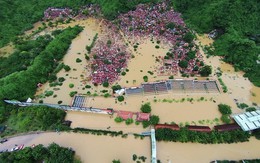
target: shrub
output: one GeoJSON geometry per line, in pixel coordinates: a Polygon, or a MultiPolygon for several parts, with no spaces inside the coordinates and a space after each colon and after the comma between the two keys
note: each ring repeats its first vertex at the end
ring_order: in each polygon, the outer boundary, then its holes
{"type": "Polygon", "coordinates": [[[112,96],[108,93],[105,93],[104,96],[106,98],[112,96]]]}
{"type": "Polygon", "coordinates": [[[114,92],[117,90],[119,90],[123,88],[119,85],[116,85],[112,86],[113,93],[114,92]]]}
{"type": "Polygon", "coordinates": [[[52,96],[54,92],[52,91],[46,91],[45,94],[45,96],[50,97],[48,96],[52,96]]]}
{"type": "Polygon", "coordinates": [[[144,82],[148,82],[148,76],[143,76],[143,78],[144,82]]]}
{"type": "Polygon", "coordinates": [[[229,124],[231,121],[230,117],[228,116],[230,115],[222,115],[221,118],[222,122],[227,123],[225,124],[229,124]]]}
{"type": "Polygon", "coordinates": [[[246,110],[246,112],[256,111],[256,108],[254,107],[248,107],[246,110]]]}
{"type": "Polygon", "coordinates": [[[70,83],[69,86],[71,88],[75,87],[74,86],[74,84],[70,83]]]}
{"type": "Polygon", "coordinates": [[[90,85],[86,85],[85,88],[91,88],[91,86],[90,85]]]}
{"type": "Polygon", "coordinates": [[[191,32],[187,32],[184,36],[183,39],[185,42],[190,43],[193,41],[194,37],[194,36],[191,32]]]}
{"type": "Polygon", "coordinates": [[[107,90],[102,90],[99,92],[106,93],[109,91],[107,90]]]}
{"type": "Polygon", "coordinates": [[[134,153],[132,157],[133,161],[136,161],[137,157],[136,153],[135,155],[134,153]]]}
{"type": "Polygon", "coordinates": [[[145,162],[147,158],[144,156],[139,156],[139,159],[143,161],[141,162],[145,162]]]}
{"type": "Polygon", "coordinates": [[[175,27],[175,23],[173,22],[171,22],[167,24],[166,27],[166,28],[170,29],[174,29],[175,27]]]}
{"type": "Polygon", "coordinates": [[[168,78],[170,79],[174,79],[174,76],[172,75],[168,78]]]}
{"type": "Polygon", "coordinates": [[[86,53],[85,58],[86,60],[90,60],[90,58],[86,53]]]}
{"type": "Polygon", "coordinates": [[[124,100],[124,96],[118,96],[117,98],[119,102],[125,101],[124,100]]]}
{"type": "Polygon", "coordinates": [[[70,97],[71,97],[75,96],[77,93],[77,91],[72,91],[69,93],[70,97]]]}
{"type": "Polygon", "coordinates": [[[108,87],[109,85],[109,83],[108,82],[104,82],[103,85],[103,87],[108,87]]]}
{"type": "Polygon", "coordinates": [[[209,76],[212,72],[212,70],[211,66],[207,65],[203,66],[199,71],[200,75],[204,77],[205,77],[209,76]]]}
{"type": "Polygon", "coordinates": [[[150,126],[150,122],[148,121],[142,121],[143,128],[146,128],[150,126]]]}
{"type": "Polygon", "coordinates": [[[240,103],[242,104],[238,104],[238,107],[242,109],[246,108],[247,106],[248,108],[248,105],[244,103],[240,103]]]}
{"type": "Polygon", "coordinates": [[[124,76],[126,75],[126,72],[122,72],[121,75],[124,76]]]}
{"type": "Polygon", "coordinates": [[[129,125],[133,123],[134,122],[133,119],[129,118],[125,121],[126,125],[129,125]]]}
{"type": "Polygon", "coordinates": [[[113,120],[117,123],[119,123],[123,121],[124,120],[120,117],[117,117],[113,120]]]}
{"type": "Polygon", "coordinates": [[[221,113],[221,114],[225,115],[229,115],[232,114],[232,111],[230,106],[225,104],[220,104],[219,103],[218,108],[221,113]]]}
{"type": "Polygon", "coordinates": [[[151,116],[149,121],[151,125],[155,125],[158,124],[160,119],[159,116],[153,115],[151,116]]]}
{"type": "Polygon", "coordinates": [[[65,78],[63,77],[59,77],[58,80],[60,82],[64,82],[65,80],[65,78]]]}
{"type": "Polygon", "coordinates": [[[119,160],[115,160],[115,159],[111,162],[114,163],[121,163],[121,161],[119,160]]]}
{"type": "Polygon", "coordinates": [[[109,47],[112,43],[112,41],[110,40],[109,41],[108,39],[107,44],[109,47]]]}
{"type": "Polygon", "coordinates": [[[181,60],[178,65],[182,68],[187,68],[188,66],[188,62],[185,60],[181,60]]]}
{"type": "Polygon", "coordinates": [[[63,66],[63,67],[66,72],[70,71],[71,70],[70,66],[66,65],[63,66]]]}
{"type": "Polygon", "coordinates": [[[254,135],[256,139],[260,140],[260,129],[255,130],[253,131],[253,135],[254,135]]]}
{"type": "Polygon", "coordinates": [[[82,60],[78,58],[76,60],[77,64],[78,63],[82,62],[82,60]]]}
{"type": "Polygon", "coordinates": [[[61,104],[62,103],[61,99],[59,102],[58,100],[58,104],[61,104]]]}
{"type": "Polygon", "coordinates": [[[151,107],[150,103],[146,103],[141,106],[141,111],[144,113],[150,113],[151,111],[151,107]]]}
{"type": "Polygon", "coordinates": [[[86,48],[86,49],[90,54],[91,50],[91,47],[87,45],[86,48]]]}
{"type": "Polygon", "coordinates": [[[226,93],[228,91],[227,87],[221,78],[218,78],[219,81],[222,87],[224,93],[226,93]]]}
{"type": "Polygon", "coordinates": [[[158,49],[161,47],[158,45],[156,45],[155,48],[158,49]]]}
{"type": "Polygon", "coordinates": [[[150,71],[146,71],[151,75],[155,74],[154,73],[150,71]]]}
{"type": "Polygon", "coordinates": [[[55,74],[50,74],[48,78],[49,81],[52,82],[56,80],[57,80],[57,78],[55,74]]]}

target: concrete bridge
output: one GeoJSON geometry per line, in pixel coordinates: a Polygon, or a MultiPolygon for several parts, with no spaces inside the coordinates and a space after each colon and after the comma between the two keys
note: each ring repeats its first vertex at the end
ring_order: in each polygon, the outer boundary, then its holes
{"type": "Polygon", "coordinates": [[[156,142],[155,133],[155,129],[151,129],[151,131],[149,132],[145,132],[141,133],[141,135],[146,136],[150,135],[151,137],[151,153],[152,151],[151,158],[152,156],[151,161],[153,163],[157,163],[157,157],[156,142]]]}

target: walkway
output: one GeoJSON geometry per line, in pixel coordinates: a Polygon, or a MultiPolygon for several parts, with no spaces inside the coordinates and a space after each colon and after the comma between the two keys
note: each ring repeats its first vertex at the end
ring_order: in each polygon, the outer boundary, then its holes
{"type": "Polygon", "coordinates": [[[151,163],[157,163],[157,159],[156,155],[157,157],[156,142],[155,133],[155,129],[151,129],[151,131],[149,132],[142,132],[141,135],[146,136],[150,135],[151,137],[151,151],[152,153],[151,158],[152,156],[151,160],[151,163]]]}
{"type": "Polygon", "coordinates": [[[109,114],[109,115],[113,114],[113,112],[112,110],[104,109],[95,108],[89,107],[80,107],[64,105],[53,104],[41,103],[36,103],[22,102],[14,100],[3,100],[7,103],[15,105],[24,106],[48,106],[54,108],[63,110],[68,111],[77,111],[93,113],[105,114],[109,114]]]}

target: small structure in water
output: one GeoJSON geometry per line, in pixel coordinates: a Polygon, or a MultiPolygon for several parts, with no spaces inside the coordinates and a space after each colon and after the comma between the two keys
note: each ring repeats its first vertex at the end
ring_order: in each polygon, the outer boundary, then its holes
{"type": "Polygon", "coordinates": [[[122,118],[123,120],[132,119],[133,115],[133,112],[127,111],[117,111],[117,116],[122,118]]]}
{"type": "Polygon", "coordinates": [[[188,127],[187,125],[188,130],[192,131],[205,132],[211,132],[211,131],[210,127],[206,126],[193,126],[189,125],[188,127]]]}
{"type": "Polygon", "coordinates": [[[180,130],[180,127],[176,124],[159,124],[155,125],[155,128],[156,130],[162,128],[166,128],[174,130],[180,130]]]}
{"type": "Polygon", "coordinates": [[[148,113],[145,113],[140,112],[136,113],[137,118],[136,116],[136,121],[149,121],[150,119],[150,115],[152,114],[148,113]]]}

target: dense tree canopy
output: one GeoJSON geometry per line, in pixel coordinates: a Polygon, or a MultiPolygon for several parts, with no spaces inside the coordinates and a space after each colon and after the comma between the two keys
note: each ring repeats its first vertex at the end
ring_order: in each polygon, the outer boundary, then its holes
{"type": "Polygon", "coordinates": [[[8,126],[17,131],[20,132],[32,131],[37,130],[53,130],[61,126],[66,114],[63,110],[60,110],[43,106],[32,106],[30,107],[23,107],[16,110],[12,111],[9,119],[8,120],[8,126]]]}
{"type": "Polygon", "coordinates": [[[213,131],[209,133],[203,132],[201,132],[191,131],[184,127],[179,130],[175,130],[164,128],[166,129],[157,129],[156,132],[156,140],[160,141],[164,141],[183,142],[194,142],[206,144],[226,143],[230,143],[243,142],[248,141],[250,134],[241,130],[236,130],[221,132],[213,131]]]}
{"type": "Polygon", "coordinates": [[[144,113],[150,113],[151,111],[151,107],[150,103],[146,103],[142,105],[140,110],[144,113]]]}
{"type": "Polygon", "coordinates": [[[62,147],[54,143],[53,143],[48,146],[49,147],[44,147],[42,144],[38,145],[33,148],[29,147],[27,147],[22,150],[21,150],[14,152],[5,152],[0,155],[0,162],[6,163],[9,162],[20,162],[33,163],[37,162],[58,163],[64,162],[68,163],[72,163],[74,162],[74,158],[75,152],[71,149],[62,147]]]}
{"type": "Polygon", "coordinates": [[[212,70],[211,66],[207,65],[205,66],[203,66],[199,71],[200,75],[204,77],[205,77],[209,76],[212,72],[212,70]]]}
{"type": "Polygon", "coordinates": [[[0,57],[0,78],[4,77],[14,72],[18,71],[25,70],[31,65],[32,65],[33,61],[34,60],[36,56],[38,56],[40,52],[44,50],[44,49],[52,39],[50,35],[44,35],[46,36],[41,36],[39,37],[35,40],[29,40],[18,42],[20,43],[16,45],[17,50],[11,55],[8,57],[0,57]]]}

